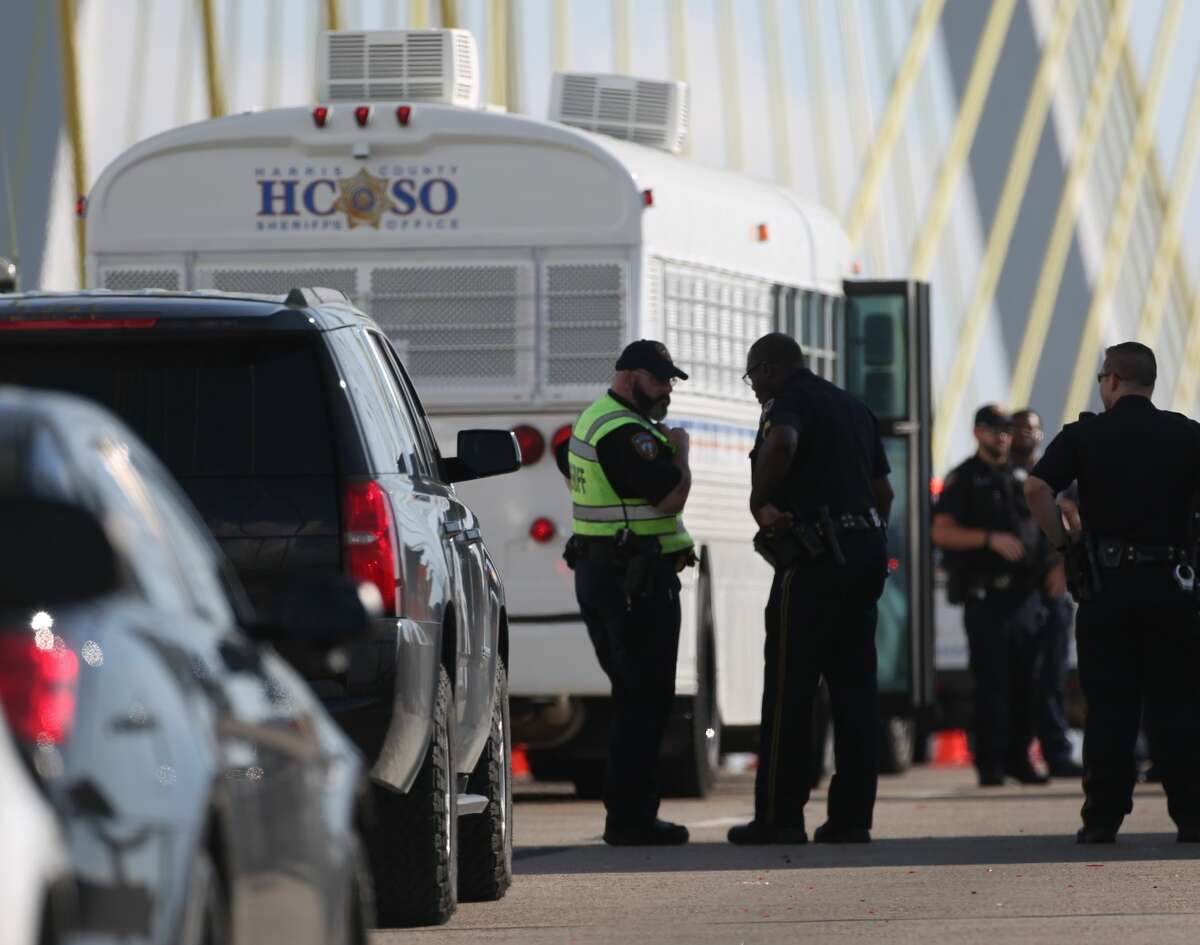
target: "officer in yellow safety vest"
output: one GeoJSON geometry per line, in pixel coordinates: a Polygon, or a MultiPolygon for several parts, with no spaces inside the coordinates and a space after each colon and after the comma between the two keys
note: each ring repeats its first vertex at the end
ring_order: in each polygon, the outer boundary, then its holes
{"type": "Polygon", "coordinates": [[[659,750],[673,701],[680,627],[679,570],[695,561],[692,542],[680,517],[691,487],[688,432],[662,425],[676,379],[687,379],[661,343],[642,339],[628,345],[619,357],[610,390],[583,411],[574,426],[565,456],[573,507],[573,533],[565,555],[574,568],[578,602],[599,662],[612,683],[612,714],[604,793],[606,813],[605,841],[612,845],[655,845],[687,843],[687,828],[657,819],[659,801],[655,777],[659,750]]]}

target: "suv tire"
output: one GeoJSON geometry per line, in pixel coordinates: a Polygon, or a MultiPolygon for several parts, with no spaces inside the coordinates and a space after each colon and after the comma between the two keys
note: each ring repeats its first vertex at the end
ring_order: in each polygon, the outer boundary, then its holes
{"type": "Polygon", "coordinates": [[[488,740],[468,781],[467,793],[485,796],[489,804],[483,813],[464,817],[459,830],[459,901],[494,901],[503,897],[512,882],[512,806],[511,783],[511,739],[506,669],[498,659],[495,682],[495,701],[488,740]]]}
{"type": "Polygon", "coordinates": [[[433,728],[424,762],[410,790],[404,795],[375,784],[376,829],[370,839],[372,870],[375,878],[376,906],[381,928],[417,925],[435,925],[445,923],[457,908],[457,787],[453,764],[454,720],[453,697],[449,677],[444,667],[439,667],[438,685],[434,703],[433,728]]]}

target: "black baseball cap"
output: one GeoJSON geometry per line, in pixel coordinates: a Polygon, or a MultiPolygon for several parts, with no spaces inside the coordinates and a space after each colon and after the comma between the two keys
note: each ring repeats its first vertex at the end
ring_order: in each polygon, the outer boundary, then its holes
{"type": "Polygon", "coordinates": [[[622,352],[615,365],[616,370],[632,370],[645,369],[662,381],[666,381],[675,376],[686,381],[689,376],[675,365],[666,347],[660,342],[647,339],[642,339],[630,343],[622,352]]]}
{"type": "Polygon", "coordinates": [[[975,426],[983,426],[1000,431],[1012,431],[1012,418],[996,405],[986,405],[979,408],[975,413],[974,422],[975,426]]]}

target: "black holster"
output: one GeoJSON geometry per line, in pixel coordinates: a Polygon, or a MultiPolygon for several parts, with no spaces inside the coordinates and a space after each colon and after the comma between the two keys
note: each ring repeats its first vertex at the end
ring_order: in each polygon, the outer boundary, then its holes
{"type": "Polygon", "coordinates": [[[816,528],[804,524],[788,526],[769,526],[758,531],[753,540],[755,550],[776,570],[785,571],[801,563],[807,563],[818,559],[826,553],[826,546],[816,528]]]}
{"type": "Polygon", "coordinates": [[[837,530],[828,507],[822,506],[819,510],[818,524],[820,536],[824,546],[837,565],[844,566],[846,562],[837,534],[837,530]]]}
{"type": "Polygon", "coordinates": [[[1069,543],[1063,554],[1068,587],[1073,597],[1080,602],[1091,600],[1097,596],[1102,589],[1103,585],[1100,566],[1093,541],[1086,535],[1078,541],[1069,543]]]}
{"type": "Polygon", "coordinates": [[[578,561],[586,558],[605,562],[623,572],[623,587],[627,601],[653,592],[655,582],[656,566],[662,555],[661,541],[656,537],[638,535],[628,529],[622,529],[612,538],[591,538],[574,535],[568,540],[564,549],[563,557],[570,568],[574,569],[578,561]]]}

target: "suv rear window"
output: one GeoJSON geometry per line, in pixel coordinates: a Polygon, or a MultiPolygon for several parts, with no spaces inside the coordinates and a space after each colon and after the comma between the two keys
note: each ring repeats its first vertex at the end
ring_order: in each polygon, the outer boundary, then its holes
{"type": "Polygon", "coordinates": [[[164,340],[70,339],[51,344],[40,340],[0,344],[0,382],[71,392],[97,401],[121,417],[141,436],[180,483],[253,594],[259,581],[271,582],[281,572],[339,569],[341,556],[336,448],[320,358],[328,356],[317,332],[300,335],[271,334],[254,337],[181,337],[164,340]]]}
{"type": "Polygon", "coordinates": [[[308,340],[286,339],[204,341],[192,339],[161,343],[65,345],[60,347],[37,344],[0,347],[0,382],[72,392],[101,403],[126,420],[154,450],[178,479],[218,476],[334,475],[334,450],[319,364],[308,340]]]}

